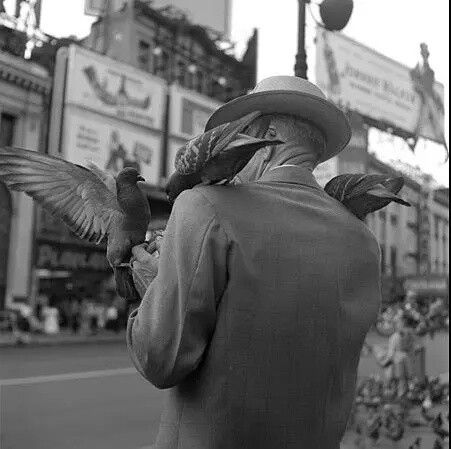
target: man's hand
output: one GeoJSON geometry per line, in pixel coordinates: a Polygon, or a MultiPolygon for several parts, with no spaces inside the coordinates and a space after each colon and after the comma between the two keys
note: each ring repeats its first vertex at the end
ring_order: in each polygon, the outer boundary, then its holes
{"type": "Polygon", "coordinates": [[[154,280],[157,275],[159,262],[158,261],[160,245],[160,241],[154,241],[148,244],[146,243],[133,247],[132,252],[133,256],[131,262],[134,284],[141,298],[143,297],[152,281],[154,280]]]}

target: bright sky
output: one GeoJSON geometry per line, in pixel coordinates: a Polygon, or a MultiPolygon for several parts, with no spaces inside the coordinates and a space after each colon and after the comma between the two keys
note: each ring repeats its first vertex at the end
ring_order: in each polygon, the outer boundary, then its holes
{"type": "MultiPolygon", "coordinates": [[[[410,67],[414,67],[420,59],[419,50],[420,43],[427,42],[431,53],[430,62],[438,80],[444,83],[446,88],[446,110],[449,111],[449,2],[444,0],[354,0],[355,8],[350,22],[344,31],[347,35],[380,52],[410,67]]],[[[234,0],[233,11],[233,38],[241,49],[255,27],[260,29],[260,46],[259,79],[274,75],[293,74],[294,61],[297,48],[297,0],[280,0],[276,2],[265,0],[234,0]]],[[[420,165],[423,170],[433,174],[438,181],[449,187],[449,164],[444,164],[444,151],[437,145],[427,142],[421,142],[415,156],[401,143],[387,142],[387,138],[374,131],[371,135],[371,148],[383,159],[398,158],[415,165],[420,165]]],[[[43,0],[42,30],[58,37],[72,35],[83,36],[89,34],[92,18],[84,17],[84,0],[43,0]]],[[[315,33],[315,23],[309,15],[307,25],[307,51],[309,55],[310,67],[309,77],[313,80],[314,54],[313,38],[315,33]]],[[[8,11],[12,12],[16,0],[6,0],[5,5],[8,11]]],[[[317,11],[315,5],[321,0],[312,0],[314,15],[317,11]]],[[[446,133],[449,143],[449,126],[446,133]]]]}

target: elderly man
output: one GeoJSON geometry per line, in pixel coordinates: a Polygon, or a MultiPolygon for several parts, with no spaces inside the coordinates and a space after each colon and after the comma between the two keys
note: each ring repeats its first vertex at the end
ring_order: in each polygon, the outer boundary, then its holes
{"type": "Polygon", "coordinates": [[[287,143],[259,151],[239,175],[234,185],[197,187],[182,193],[175,203],[160,250],[159,261],[139,247],[134,248],[136,273],[159,272],[145,293],[141,305],[130,317],[128,327],[128,347],[135,365],[141,374],[157,387],[168,391],[155,449],[338,449],[353,402],[359,357],[366,333],[376,318],[380,302],[379,247],[374,237],[364,224],[339,203],[328,196],[315,180],[312,172],[316,165],[339,153],[350,140],[350,127],[344,114],[328,101],[317,87],[305,80],[292,77],[273,77],[261,82],[252,93],[224,105],[211,117],[207,129],[238,119],[257,109],[269,119],[266,137],[287,143]]]}

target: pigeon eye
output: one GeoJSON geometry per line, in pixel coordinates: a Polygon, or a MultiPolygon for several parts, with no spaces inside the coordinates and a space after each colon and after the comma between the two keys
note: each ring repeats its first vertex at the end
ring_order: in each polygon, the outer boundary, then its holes
{"type": "Polygon", "coordinates": [[[267,133],[269,138],[274,139],[277,137],[277,130],[273,128],[269,128],[267,133]]]}

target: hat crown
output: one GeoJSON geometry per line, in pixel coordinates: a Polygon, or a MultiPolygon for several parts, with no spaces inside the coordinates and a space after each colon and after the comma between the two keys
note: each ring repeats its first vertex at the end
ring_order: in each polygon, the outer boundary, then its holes
{"type": "Polygon", "coordinates": [[[293,91],[301,93],[309,94],[326,100],[326,96],[320,88],[314,84],[302,78],[291,76],[273,76],[260,81],[251,93],[260,93],[270,91],[293,91]]]}

